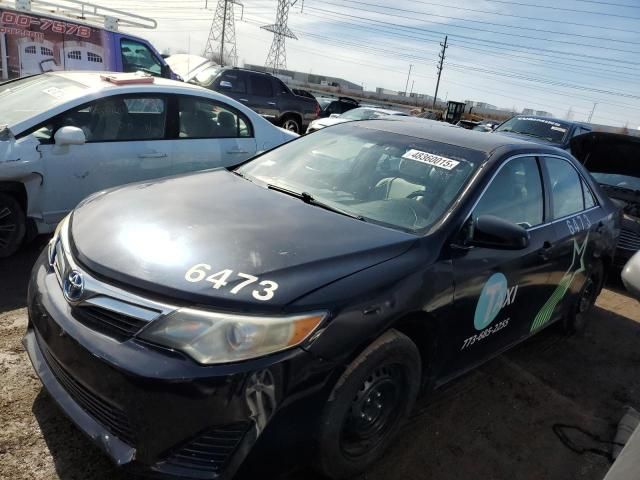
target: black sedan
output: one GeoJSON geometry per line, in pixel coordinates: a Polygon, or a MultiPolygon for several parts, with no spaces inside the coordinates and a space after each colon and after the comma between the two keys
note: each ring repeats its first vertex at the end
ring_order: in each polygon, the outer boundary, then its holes
{"type": "MultiPolygon", "coordinates": [[[[266,153],[231,171],[220,169],[122,187],[88,197],[65,219],[34,267],[29,292],[29,328],[23,341],[37,373],[61,409],[117,463],[135,470],[191,478],[230,478],[267,436],[280,430],[307,440],[315,467],[331,478],[346,478],[367,469],[386,449],[411,410],[418,393],[431,390],[558,321],[568,331],[583,329],[613,256],[620,219],[615,207],[579,163],[564,151],[515,139],[400,118],[343,124],[300,139],[266,153]]],[[[284,457],[291,453],[285,442],[267,445],[284,457]]]]}

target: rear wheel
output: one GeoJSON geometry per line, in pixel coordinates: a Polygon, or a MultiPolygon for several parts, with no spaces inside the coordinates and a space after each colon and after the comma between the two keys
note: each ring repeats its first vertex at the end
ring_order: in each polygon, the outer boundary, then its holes
{"type": "Polygon", "coordinates": [[[282,128],[299,134],[301,131],[301,125],[299,121],[296,117],[292,116],[289,116],[285,117],[282,124],[282,128]]]}
{"type": "Polygon", "coordinates": [[[24,212],[19,202],[11,195],[4,193],[0,193],[0,258],[5,258],[15,253],[20,246],[24,238],[26,230],[26,220],[24,212]]]}
{"type": "Polygon", "coordinates": [[[564,328],[566,332],[570,334],[579,334],[584,332],[587,326],[590,312],[602,288],[604,279],[604,270],[601,262],[598,262],[593,265],[574,305],[564,321],[564,328]]]}
{"type": "Polygon", "coordinates": [[[376,340],[352,362],[335,386],[323,413],[319,436],[318,460],[316,464],[323,474],[335,479],[348,478],[365,470],[382,455],[412,409],[419,390],[421,370],[420,354],[415,344],[403,334],[391,329],[376,340]]]}

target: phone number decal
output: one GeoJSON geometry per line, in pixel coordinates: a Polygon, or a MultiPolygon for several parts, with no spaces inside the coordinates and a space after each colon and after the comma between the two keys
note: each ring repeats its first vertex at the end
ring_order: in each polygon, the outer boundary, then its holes
{"type": "Polygon", "coordinates": [[[509,323],[509,318],[506,319],[491,326],[483,330],[479,333],[472,336],[464,340],[463,344],[460,350],[464,350],[468,348],[477,343],[478,343],[494,334],[507,327],[509,323]]]}
{"type": "Polygon", "coordinates": [[[45,31],[49,30],[55,33],[73,35],[84,38],[89,38],[91,35],[91,27],[80,25],[72,23],[44,18],[38,18],[27,15],[17,14],[12,12],[4,11],[0,17],[0,22],[9,25],[13,25],[24,28],[29,28],[32,26],[39,26],[40,31],[45,31]]]}
{"type": "MultiPolygon", "coordinates": [[[[246,273],[237,272],[231,282],[236,285],[229,289],[229,293],[236,295],[246,287],[255,283],[262,288],[256,288],[252,290],[252,295],[256,300],[267,301],[273,299],[275,291],[280,287],[276,282],[269,280],[260,280],[260,278],[246,273]]],[[[229,286],[229,281],[234,275],[234,271],[230,269],[225,269],[210,275],[208,274],[212,269],[211,265],[202,263],[195,265],[188,270],[185,275],[185,280],[191,283],[197,283],[203,281],[208,282],[212,284],[212,288],[217,290],[229,286]]]]}

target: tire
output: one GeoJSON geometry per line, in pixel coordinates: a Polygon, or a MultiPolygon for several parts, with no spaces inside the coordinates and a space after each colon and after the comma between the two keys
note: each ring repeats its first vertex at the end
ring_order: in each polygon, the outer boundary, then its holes
{"type": "Polygon", "coordinates": [[[604,281],[604,269],[602,263],[599,261],[593,265],[585,282],[580,291],[579,295],[576,300],[570,311],[565,318],[563,324],[563,328],[566,333],[571,335],[584,333],[587,327],[589,318],[589,313],[602,289],[604,281]]]}
{"type": "Polygon", "coordinates": [[[22,243],[26,232],[26,218],[22,207],[18,201],[12,196],[5,193],[0,193],[0,258],[5,258],[11,256],[18,250],[22,243]]]}
{"type": "Polygon", "coordinates": [[[295,116],[289,115],[285,116],[282,122],[282,128],[291,131],[295,133],[300,134],[302,130],[302,127],[300,122],[295,116]]]}
{"type": "Polygon", "coordinates": [[[421,357],[416,345],[405,335],[395,330],[389,330],[372,343],[351,363],[335,385],[323,412],[319,429],[316,468],[323,474],[332,479],[342,479],[351,477],[365,470],[382,455],[412,410],[419,390],[421,377],[421,357]]]}

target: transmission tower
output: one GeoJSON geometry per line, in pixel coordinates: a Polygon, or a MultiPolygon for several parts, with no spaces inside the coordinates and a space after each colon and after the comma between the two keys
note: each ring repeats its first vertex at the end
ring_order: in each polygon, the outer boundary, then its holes
{"type": "Polygon", "coordinates": [[[287,24],[288,20],[289,10],[291,6],[295,5],[298,0],[278,0],[278,6],[276,18],[276,23],[271,25],[263,26],[261,28],[273,33],[274,37],[266,60],[265,67],[271,69],[275,75],[282,69],[286,69],[286,53],[285,42],[286,38],[297,39],[296,35],[289,29],[287,24]]]}
{"type": "Polygon", "coordinates": [[[237,5],[243,9],[243,5],[233,0],[218,0],[208,39],[204,52],[204,56],[215,61],[221,65],[225,65],[226,60],[234,66],[237,66],[237,57],[234,8],[237,5]]]}

